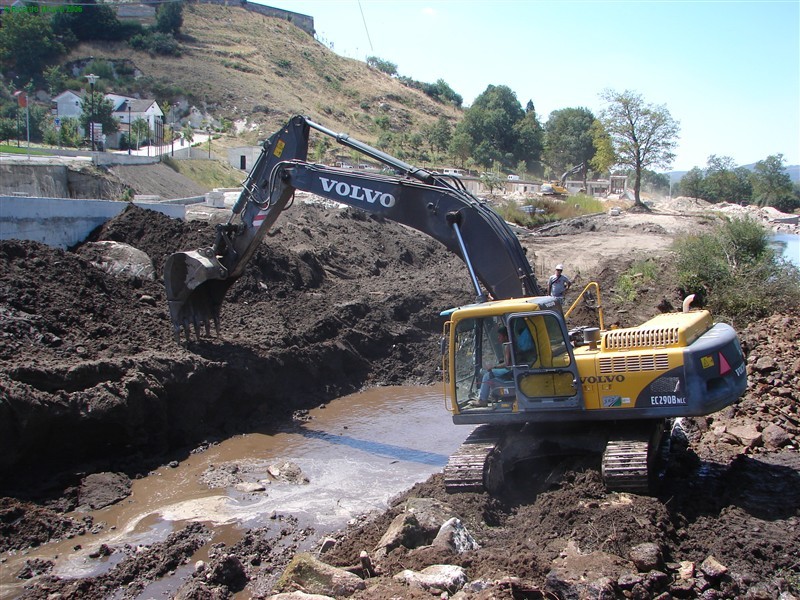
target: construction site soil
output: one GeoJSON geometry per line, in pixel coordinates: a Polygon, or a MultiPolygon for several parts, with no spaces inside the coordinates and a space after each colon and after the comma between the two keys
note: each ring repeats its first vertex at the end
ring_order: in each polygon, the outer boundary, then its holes
{"type": "MultiPolygon", "coordinates": [[[[92,522],[73,509],[88,501],[88,483],[114,497],[125,497],[120,481],[201,451],[214,441],[267,424],[283,424],[299,411],[371,385],[431,383],[440,379],[438,347],[442,309],[470,302],[473,295],[464,264],[421,233],[350,210],[297,200],[260,247],[243,276],[230,290],[222,313],[222,334],[179,346],[174,341],[160,272],[169,253],[207,246],[215,235],[208,221],[183,222],[133,207],[94,233],[82,246],[66,252],[26,241],[0,241],[0,569],[7,568],[8,557],[57,538],[73,537],[88,545],[92,522]],[[152,280],[145,269],[115,269],[101,241],[125,243],[147,254],[156,270],[152,280]]],[[[734,405],[708,417],[684,420],[656,494],[646,496],[605,492],[596,463],[574,458],[539,466],[498,498],[479,493],[446,494],[439,474],[401,495],[385,513],[363,517],[328,543],[320,560],[365,576],[363,590],[277,581],[305,533],[285,514],[247,532],[237,544],[212,549],[173,598],[268,597],[277,590],[374,599],[447,597],[480,598],[800,598],[800,384],[800,311],[790,306],[785,312],[740,329],[749,375],[747,394],[734,405]],[[412,498],[431,498],[459,519],[476,543],[459,552],[452,545],[432,543],[433,536],[405,534],[395,545],[380,542],[397,518],[413,521],[405,511],[412,498]],[[419,571],[436,564],[463,568],[467,585],[408,583],[407,569],[419,571]],[[365,571],[362,550],[373,564],[365,571]]],[[[641,226],[662,216],[657,213],[627,221],[602,214],[538,236],[521,236],[534,265],[581,264],[575,288],[594,278],[608,291],[605,322],[632,325],[664,310],[678,310],[682,299],[670,278],[669,240],[675,232],[666,225],[641,226]],[[636,303],[617,304],[612,293],[618,275],[651,248],[663,273],[657,283],[639,287],[636,303]],[[613,238],[626,239],[615,255],[590,256],[593,236],[605,234],[607,250],[613,238]]],[[[99,548],[98,557],[117,551],[125,556],[103,575],[80,579],[55,578],[47,561],[30,560],[16,576],[28,581],[21,598],[138,598],[145,586],[188,562],[209,537],[206,525],[191,524],[160,543],[141,548],[99,548]]],[[[686,231],[707,225],[707,216],[669,217],[686,231]]],[[[576,319],[592,317],[586,309],[576,319]]]]}

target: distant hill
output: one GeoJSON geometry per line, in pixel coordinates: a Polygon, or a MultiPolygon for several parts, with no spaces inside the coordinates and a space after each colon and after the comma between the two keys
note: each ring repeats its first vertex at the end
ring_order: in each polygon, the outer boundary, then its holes
{"type": "Polygon", "coordinates": [[[292,23],[233,6],[186,3],[183,10],[182,57],[164,57],[133,50],[125,43],[83,43],[73,50],[67,60],[77,65],[91,57],[132,62],[138,71],[143,93],[152,94],[161,102],[168,97],[182,97],[200,109],[238,124],[253,140],[262,139],[283,125],[291,115],[305,114],[334,130],[349,133],[372,144],[382,131],[378,124],[395,133],[415,131],[444,115],[454,123],[461,117],[461,110],[451,105],[442,104],[359,61],[339,56],[292,23]]]}

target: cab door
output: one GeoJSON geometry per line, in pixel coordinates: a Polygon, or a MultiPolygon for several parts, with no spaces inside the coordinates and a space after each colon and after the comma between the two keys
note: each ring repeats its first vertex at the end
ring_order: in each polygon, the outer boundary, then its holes
{"type": "Polygon", "coordinates": [[[514,381],[516,386],[517,407],[519,412],[539,412],[569,408],[583,408],[584,402],[577,365],[562,315],[553,311],[538,311],[527,313],[516,313],[508,315],[507,320],[512,353],[514,381]]]}

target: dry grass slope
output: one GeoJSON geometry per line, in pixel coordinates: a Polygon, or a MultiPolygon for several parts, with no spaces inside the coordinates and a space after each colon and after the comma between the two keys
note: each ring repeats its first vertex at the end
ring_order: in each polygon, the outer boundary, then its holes
{"type": "Polygon", "coordinates": [[[388,116],[393,131],[416,131],[444,116],[455,122],[461,114],[455,107],[441,104],[357,60],[341,57],[289,22],[264,16],[235,7],[188,3],[184,9],[184,54],[178,58],[154,56],[133,50],[125,44],[82,44],[70,55],[69,60],[80,60],[91,56],[112,59],[130,59],[142,73],[164,87],[183,90],[202,109],[205,104],[215,117],[247,122],[252,127],[251,142],[265,137],[282,125],[294,114],[306,114],[332,129],[349,133],[367,142],[374,142],[380,132],[374,122],[378,115],[388,116]]]}

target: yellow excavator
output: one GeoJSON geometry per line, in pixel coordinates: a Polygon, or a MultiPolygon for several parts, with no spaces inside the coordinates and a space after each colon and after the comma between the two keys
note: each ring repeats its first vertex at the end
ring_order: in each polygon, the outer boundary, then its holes
{"type": "Polygon", "coordinates": [[[706,415],[737,401],[746,388],[745,361],[736,333],[729,325],[715,322],[706,310],[660,315],[634,328],[605,330],[598,286],[594,285],[599,325],[569,329],[560,300],[542,293],[515,232],[487,203],[469,193],[459,178],[414,167],[361,142],[328,129],[304,116],[296,116],[266,141],[227,222],[218,226],[214,242],[209,247],[172,254],[165,263],[165,287],[176,340],[219,327],[220,312],[227,289],[240,277],[261,240],[291,200],[295,190],[302,190],[397,221],[432,236],[463,260],[476,297],[473,303],[443,311],[442,356],[446,397],[454,424],[477,426],[443,469],[447,491],[499,490],[516,464],[534,457],[577,452],[598,454],[605,483],[611,489],[645,492],[651,489],[659,446],[671,422],[678,417],[706,415]],[[382,172],[363,172],[307,162],[307,153],[312,129],[386,166],[382,172]]]}
{"type": "Polygon", "coordinates": [[[558,181],[551,181],[547,183],[543,183],[540,188],[540,193],[545,196],[552,196],[563,199],[570,195],[566,185],[566,181],[569,176],[582,171],[585,167],[585,163],[582,163],[573,167],[564,173],[562,175],[558,181]]]}

